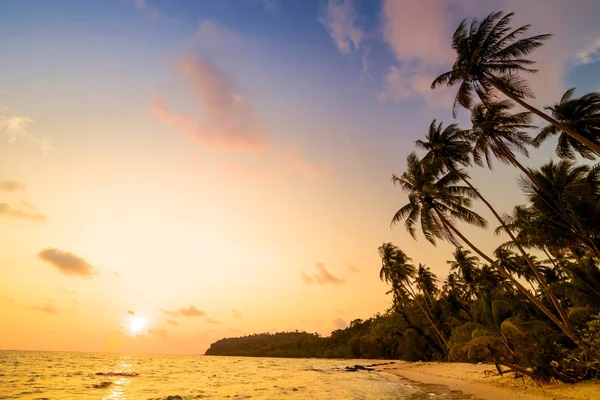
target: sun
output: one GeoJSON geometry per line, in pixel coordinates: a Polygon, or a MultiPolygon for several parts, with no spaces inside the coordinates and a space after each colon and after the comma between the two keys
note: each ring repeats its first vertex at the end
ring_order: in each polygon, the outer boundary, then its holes
{"type": "Polygon", "coordinates": [[[129,325],[128,327],[131,334],[135,336],[136,335],[141,334],[145,332],[147,327],[148,327],[148,323],[147,319],[141,316],[132,316],[129,320],[129,325]]]}

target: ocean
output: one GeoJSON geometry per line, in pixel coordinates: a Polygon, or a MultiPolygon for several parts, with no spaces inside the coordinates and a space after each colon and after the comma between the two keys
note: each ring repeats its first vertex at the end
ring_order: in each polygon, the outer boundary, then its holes
{"type": "Polygon", "coordinates": [[[355,364],[366,365],[369,361],[359,360],[291,359],[164,355],[128,355],[97,353],[48,352],[25,351],[0,351],[0,399],[145,399],[160,400],[203,399],[366,399],[380,400],[409,399],[472,399],[468,396],[439,385],[424,385],[380,372],[346,372],[344,368],[355,364]]]}

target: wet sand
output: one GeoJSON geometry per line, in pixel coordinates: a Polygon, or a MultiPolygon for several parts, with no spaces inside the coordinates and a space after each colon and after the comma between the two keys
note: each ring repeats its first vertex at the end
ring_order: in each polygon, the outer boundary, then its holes
{"type": "Polygon", "coordinates": [[[596,400],[600,398],[600,382],[587,382],[575,384],[565,384],[559,383],[544,385],[539,385],[527,379],[515,378],[513,373],[498,375],[494,366],[490,364],[476,364],[423,362],[409,363],[397,361],[394,365],[382,366],[378,367],[377,371],[392,374],[413,381],[428,385],[434,390],[436,385],[444,385],[454,390],[458,390],[464,393],[474,395],[477,399],[488,400],[523,399],[539,400],[556,399],[596,400]]]}

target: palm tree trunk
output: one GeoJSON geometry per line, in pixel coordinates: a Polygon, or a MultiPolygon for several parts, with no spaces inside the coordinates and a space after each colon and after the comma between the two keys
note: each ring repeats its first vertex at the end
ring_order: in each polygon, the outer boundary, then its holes
{"type": "MultiPolygon", "coordinates": [[[[490,210],[501,224],[503,228],[507,233],[512,241],[517,247],[519,251],[535,275],[540,284],[550,298],[554,306],[557,310],[564,324],[570,325],[570,322],[567,317],[558,300],[549,289],[540,273],[538,269],[517,240],[509,227],[505,224],[503,219],[499,215],[492,206],[476,188],[461,174],[460,175],[462,179],[484,203],[490,210]]],[[[522,165],[513,157],[512,158],[516,166],[517,165],[526,173],[528,173],[522,165]]],[[[529,281],[530,285],[533,287],[529,281]]]]}
{"type": "Polygon", "coordinates": [[[546,306],[502,267],[475,246],[459,231],[437,210],[435,210],[436,213],[445,227],[446,227],[455,234],[475,252],[498,270],[502,276],[511,281],[523,295],[524,295],[533,303],[551,320],[579,347],[582,347],[582,343],[577,334],[570,325],[562,323],[546,306]]]}
{"type": "Polygon", "coordinates": [[[527,103],[517,96],[504,88],[492,79],[486,80],[495,88],[506,96],[513,100],[523,107],[556,127],[568,135],[586,146],[599,156],[600,154],[600,146],[594,143],[553,118],[527,103]]]}
{"type": "Polygon", "coordinates": [[[448,350],[441,347],[437,342],[432,340],[430,336],[425,334],[425,333],[419,326],[412,324],[402,306],[399,311],[400,315],[404,318],[408,327],[414,330],[426,340],[430,345],[438,350],[442,353],[447,354],[448,350]]]}
{"type": "Polygon", "coordinates": [[[446,354],[448,354],[449,350],[450,349],[449,344],[443,333],[444,332],[441,332],[437,326],[432,320],[430,316],[428,311],[424,309],[423,305],[421,303],[417,298],[409,284],[407,287],[411,294],[415,302],[421,310],[425,316],[428,321],[436,332],[440,339],[443,343],[445,346],[446,350],[446,354]]]}

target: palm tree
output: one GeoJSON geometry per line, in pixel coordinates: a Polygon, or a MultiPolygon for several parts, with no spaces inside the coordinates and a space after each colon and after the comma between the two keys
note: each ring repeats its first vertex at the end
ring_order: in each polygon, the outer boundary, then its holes
{"type": "Polygon", "coordinates": [[[394,303],[399,304],[404,299],[410,296],[404,285],[412,279],[416,273],[416,269],[412,263],[410,258],[400,249],[391,243],[384,243],[379,249],[379,254],[382,261],[382,265],[379,276],[381,280],[392,285],[392,292],[394,296],[394,303]]]}
{"type": "Polygon", "coordinates": [[[436,286],[437,279],[436,275],[432,273],[430,268],[420,263],[417,269],[416,277],[414,282],[417,288],[423,295],[426,300],[426,303],[429,302],[428,306],[433,307],[435,297],[438,292],[438,288],[436,286]]]}
{"type": "Polygon", "coordinates": [[[455,185],[461,179],[460,174],[456,170],[444,171],[439,164],[428,160],[420,160],[414,152],[407,157],[407,169],[400,177],[393,175],[392,180],[395,184],[399,184],[408,195],[409,203],[399,209],[392,219],[392,225],[403,220],[407,230],[415,239],[416,233],[416,225],[420,222],[422,232],[427,240],[434,244],[436,239],[446,239],[458,247],[459,239],[500,272],[504,278],[509,280],[569,337],[579,346],[580,341],[576,333],[571,326],[561,321],[536,297],[502,267],[469,241],[454,225],[457,220],[481,227],[485,227],[488,223],[483,218],[469,208],[471,204],[471,198],[476,196],[475,192],[468,187],[455,185]]]}
{"type": "Polygon", "coordinates": [[[551,37],[550,33],[526,38],[519,38],[531,27],[527,25],[514,29],[510,25],[514,13],[505,14],[501,11],[490,14],[479,23],[475,18],[468,27],[466,19],[462,21],[453,35],[452,46],[456,53],[456,59],[451,71],[446,72],[437,77],[431,85],[432,90],[441,85],[451,86],[460,85],[454,102],[453,113],[455,117],[458,103],[469,110],[473,102],[473,91],[485,103],[489,103],[495,96],[496,91],[513,100],[526,109],[535,114],[586,146],[596,154],[600,154],[600,146],[567,126],[527,103],[523,99],[534,97],[526,82],[518,77],[519,72],[534,73],[538,71],[529,67],[535,62],[524,58],[551,37]]]}
{"type": "Polygon", "coordinates": [[[512,106],[509,101],[488,103],[487,107],[482,104],[475,106],[472,113],[472,120],[473,128],[469,131],[460,131],[455,123],[443,129],[442,123],[436,126],[436,119],[431,123],[425,141],[416,141],[417,146],[428,151],[424,158],[425,161],[442,163],[447,170],[456,172],[475,195],[480,198],[498,220],[533,272],[539,283],[551,300],[565,324],[569,325],[568,319],[557,298],[549,289],[537,267],[494,208],[470,182],[466,174],[457,170],[458,165],[466,166],[470,164],[469,154],[472,153],[474,161],[479,165],[483,165],[484,160],[491,169],[493,156],[506,163],[510,163],[518,167],[533,180],[531,173],[516,160],[513,150],[521,151],[524,155],[528,155],[525,145],[530,142],[530,137],[522,130],[534,127],[529,124],[531,113],[525,112],[510,115],[508,111],[512,106]],[[472,148],[467,140],[473,142],[472,148]]]}
{"type": "MultiPolygon", "coordinates": [[[[600,146],[600,93],[597,92],[589,93],[579,98],[574,98],[573,95],[575,88],[571,88],[565,92],[560,101],[560,102],[545,108],[551,111],[553,118],[559,121],[566,126],[575,131],[581,133],[586,139],[600,146]]],[[[560,158],[567,159],[575,159],[575,151],[581,156],[587,159],[595,159],[596,154],[580,142],[574,139],[565,132],[553,125],[548,125],[542,129],[533,142],[536,147],[549,137],[560,133],[556,149],[556,153],[560,158]]]]}
{"type": "Polygon", "coordinates": [[[479,260],[476,256],[472,256],[470,251],[459,247],[457,247],[453,253],[454,259],[446,262],[450,265],[450,271],[459,271],[459,276],[465,283],[467,288],[466,292],[467,300],[471,300],[477,297],[477,286],[476,282],[477,278],[479,260]]]}
{"type": "Polygon", "coordinates": [[[515,166],[528,176],[529,172],[515,157],[514,150],[525,156],[529,156],[526,146],[531,143],[531,139],[525,130],[535,128],[531,123],[531,112],[525,112],[510,114],[509,110],[514,106],[509,100],[500,102],[491,102],[484,104],[480,103],[474,106],[471,115],[472,129],[464,134],[473,144],[473,160],[478,166],[483,166],[485,162],[490,170],[493,168],[492,161],[494,157],[501,162],[515,166]]]}
{"type": "Polygon", "coordinates": [[[384,243],[379,249],[379,254],[382,261],[382,267],[380,271],[380,279],[392,285],[392,290],[396,301],[400,303],[409,298],[415,302],[434,330],[445,347],[446,353],[448,348],[448,341],[443,333],[433,321],[429,311],[424,308],[423,305],[412,287],[412,280],[418,272],[411,262],[411,259],[400,249],[391,243],[384,243]]]}
{"type": "Polygon", "coordinates": [[[600,216],[597,211],[600,207],[600,166],[590,167],[582,165],[576,167],[572,161],[562,160],[558,162],[550,162],[544,165],[538,170],[530,170],[531,179],[521,179],[521,185],[529,199],[538,219],[556,234],[556,239],[561,239],[565,246],[575,246],[593,255],[596,259],[600,260],[600,216]],[[556,209],[560,209],[561,213],[557,215],[556,209]]]}

